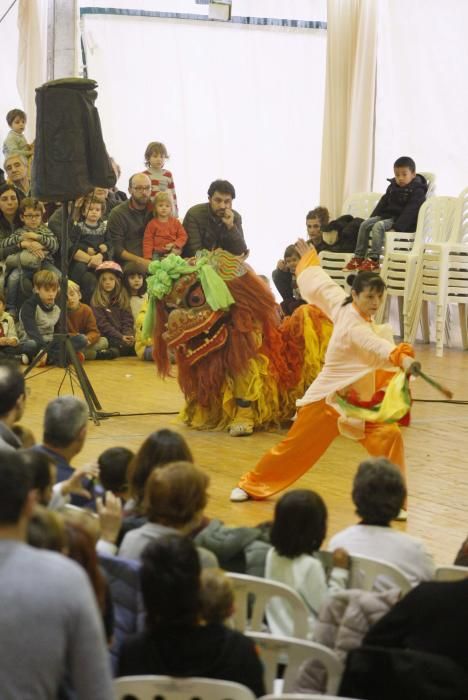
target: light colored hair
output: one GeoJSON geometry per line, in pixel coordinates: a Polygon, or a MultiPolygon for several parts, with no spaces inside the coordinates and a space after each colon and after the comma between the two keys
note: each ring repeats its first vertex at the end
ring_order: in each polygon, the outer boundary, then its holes
{"type": "Polygon", "coordinates": [[[173,199],[171,193],[164,191],[160,191],[156,193],[154,199],[153,212],[154,218],[158,218],[156,207],[160,202],[165,201],[169,202],[171,209],[171,217],[173,214],[173,199]]]}
{"type": "Polygon", "coordinates": [[[97,285],[91,299],[91,303],[93,306],[106,308],[110,305],[116,305],[125,310],[130,310],[130,303],[128,293],[122,283],[122,281],[118,275],[111,270],[104,270],[99,276],[97,285]],[[115,279],[115,286],[113,291],[109,293],[102,288],[102,277],[105,272],[112,274],[115,279]]]}
{"type": "Polygon", "coordinates": [[[67,447],[77,438],[79,433],[87,423],[88,417],[88,408],[85,402],[73,396],[61,396],[49,402],[44,415],[44,443],[57,447],[67,447]]]}

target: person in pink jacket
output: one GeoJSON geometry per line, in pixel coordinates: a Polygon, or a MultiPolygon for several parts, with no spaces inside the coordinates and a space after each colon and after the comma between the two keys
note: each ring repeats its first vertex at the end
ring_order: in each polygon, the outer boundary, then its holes
{"type": "Polygon", "coordinates": [[[386,387],[397,368],[409,369],[414,353],[413,348],[405,342],[395,346],[388,326],[378,326],[372,321],[382,301],[385,284],[378,274],[371,272],[360,273],[355,277],[349,298],[320,266],[317,251],[300,239],[296,245],[301,257],[295,272],[301,295],[307,302],[315,304],[333,321],[334,327],[325,358],[324,366],[303,397],[297,403],[299,410],[296,420],[285,438],[265,455],[252,470],[243,475],[231,495],[231,500],[264,499],[284,489],[295,481],[319,460],[333,440],[341,434],[360,442],[372,456],[385,456],[404,472],[405,466],[403,439],[397,423],[366,422],[347,416],[337,403],[341,399],[358,406],[370,407],[380,402],[386,387]]]}

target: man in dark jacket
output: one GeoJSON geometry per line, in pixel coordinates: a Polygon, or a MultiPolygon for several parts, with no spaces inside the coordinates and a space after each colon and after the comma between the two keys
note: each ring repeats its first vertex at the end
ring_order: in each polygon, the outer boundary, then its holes
{"type": "Polygon", "coordinates": [[[148,209],[151,191],[151,180],[143,173],[136,173],[130,178],[129,185],[130,199],[113,208],[109,216],[107,227],[108,233],[114,247],[114,255],[116,260],[123,265],[129,261],[139,263],[147,270],[150,261],[143,258],[143,237],[146,226],[152,217],[152,213],[148,209]]]}
{"type": "Polygon", "coordinates": [[[222,180],[213,181],[208,190],[208,203],[199,204],[192,207],[188,210],[183,221],[183,225],[188,235],[188,239],[183,251],[183,257],[193,257],[197,251],[202,249],[213,250],[217,248],[221,248],[235,255],[242,255],[248,252],[243,233],[241,216],[232,209],[232,202],[235,197],[235,189],[230,182],[222,180]]]}
{"type": "Polygon", "coordinates": [[[408,157],[400,157],[394,163],[394,178],[390,179],[390,183],[384,196],[380,199],[370,217],[363,222],[360,227],[354,256],[345,269],[349,271],[365,270],[370,271],[378,271],[380,265],[379,261],[383,250],[386,231],[393,230],[404,232],[415,232],[419,210],[427,195],[428,185],[424,176],[416,173],[416,166],[414,160],[408,157]],[[369,254],[367,253],[371,234],[372,238],[369,254]]]}

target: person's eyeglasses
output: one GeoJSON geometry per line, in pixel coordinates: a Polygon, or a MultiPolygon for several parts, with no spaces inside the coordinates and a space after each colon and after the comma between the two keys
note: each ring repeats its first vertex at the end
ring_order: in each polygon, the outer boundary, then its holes
{"type": "Polygon", "coordinates": [[[23,214],[23,218],[28,219],[38,218],[42,218],[42,214],[39,212],[37,213],[23,214]]]}
{"type": "Polygon", "coordinates": [[[132,186],[132,190],[139,192],[149,191],[151,190],[151,186],[132,186]]]}

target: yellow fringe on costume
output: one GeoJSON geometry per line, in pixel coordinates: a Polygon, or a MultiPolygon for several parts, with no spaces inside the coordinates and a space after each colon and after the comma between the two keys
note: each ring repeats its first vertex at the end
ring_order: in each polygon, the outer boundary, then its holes
{"type": "Polygon", "coordinates": [[[294,354],[299,380],[289,389],[278,384],[269,367],[269,359],[261,353],[249,361],[248,371],[234,378],[227,376],[221,395],[213,398],[209,407],[203,407],[194,401],[189,401],[180,414],[181,419],[190,427],[202,430],[224,430],[231,424],[236,415],[237,410],[236,397],[251,402],[254,424],[258,428],[267,428],[291,419],[296,410],[295,400],[301,397],[322,368],[327,345],[332,331],[332,324],[317,308],[305,304],[297,309],[293,320],[287,319],[283,322],[281,329],[285,342],[285,350],[290,347],[290,355],[294,354]],[[316,333],[319,326],[321,333],[316,333]]]}

